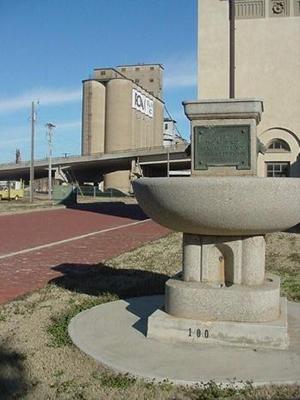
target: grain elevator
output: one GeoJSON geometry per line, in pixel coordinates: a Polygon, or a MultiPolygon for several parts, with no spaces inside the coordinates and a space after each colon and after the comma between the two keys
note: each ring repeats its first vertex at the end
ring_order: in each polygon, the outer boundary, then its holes
{"type": "MultiPolygon", "coordinates": [[[[82,155],[88,155],[108,153],[147,148],[151,148],[163,145],[164,104],[162,100],[162,85],[163,67],[159,64],[143,64],[139,65],[120,66],[115,68],[100,68],[94,69],[92,78],[83,81],[82,124],[82,155]]],[[[103,176],[104,188],[116,187],[126,192],[130,191],[130,182],[131,170],[110,171],[103,176]]]]}

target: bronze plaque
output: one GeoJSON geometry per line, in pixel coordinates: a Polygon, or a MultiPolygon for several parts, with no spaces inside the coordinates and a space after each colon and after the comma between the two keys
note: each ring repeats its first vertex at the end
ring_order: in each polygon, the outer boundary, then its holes
{"type": "Polygon", "coordinates": [[[211,167],[230,166],[234,166],[238,169],[251,169],[250,154],[250,125],[234,125],[232,126],[203,126],[194,128],[194,170],[205,170],[211,167]]]}

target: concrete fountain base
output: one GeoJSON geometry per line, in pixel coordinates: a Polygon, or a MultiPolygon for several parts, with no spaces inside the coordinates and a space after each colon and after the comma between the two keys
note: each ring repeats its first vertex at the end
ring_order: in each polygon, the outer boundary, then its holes
{"type": "Polygon", "coordinates": [[[167,379],[176,383],[191,384],[195,383],[213,381],[226,384],[228,380],[243,381],[251,380],[256,385],[271,383],[277,384],[300,383],[300,304],[288,302],[287,313],[290,344],[287,350],[278,350],[253,347],[241,348],[203,342],[199,343],[185,343],[163,342],[146,337],[147,323],[148,317],[164,305],[164,296],[149,296],[113,302],[98,306],[79,314],[71,320],[69,327],[69,333],[74,344],[91,357],[119,372],[126,372],[143,378],[160,380],[167,379]]]}
{"type": "Polygon", "coordinates": [[[281,310],[279,318],[273,321],[265,322],[244,322],[222,321],[205,321],[193,319],[173,317],[160,309],[155,311],[148,319],[147,337],[164,341],[178,343],[176,342],[195,343],[204,345],[211,344],[217,344],[229,346],[249,347],[256,348],[261,347],[279,349],[285,349],[288,347],[287,304],[286,298],[281,298],[281,310]]]}
{"type": "Polygon", "coordinates": [[[166,283],[166,296],[165,311],[169,314],[175,317],[207,321],[227,321],[259,323],[273,321],[278,319],[280,315],[280,278],[272,274],[266,274],[266,278],[262,285],[252,286],[233,284],[227,287],[225,286],[221,288],[212,286],[201,282],[187,282],[180,279],[169,279],[166,283]]]}

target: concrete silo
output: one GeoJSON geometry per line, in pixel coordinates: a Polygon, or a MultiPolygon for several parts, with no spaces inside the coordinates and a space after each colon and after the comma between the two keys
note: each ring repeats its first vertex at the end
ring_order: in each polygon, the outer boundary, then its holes
{"type": "MultiPolygon", "coordinates": [[[[97,153],[110,153],[163,146],[163,132],[164,102],[157,96],[156,92],[161,93],[162,67],[153,65],[125,67],[118,71],[112,68],[95,69],[94,78],[83,82],[82,154],[89,155],[97,153]],[[124,68],[130,70],[130,78],[121,73],[124,68]],[[140,81],[145,83],[146,89],[140,85],[140,81]]],[[[111,171],[104,168],[102,172],[104,177],[104,188],[118,188],[126,192],[130,191],[130,176],[134,176],[135,173],[132,166],[136,161],[136,157],[132,158],[132,165],[124,166],[124,169],[111,171]]]]}
{"type": "Polygon", "coordinates": [[[132,83],[130,80],[122,79],[112,79],[107,83],[106,90],[107,95],[106,98],[106,123],[105,146],[105,152],[110,153],[115,151],[126,150],[135,148],[135,145],[132,141],[132,120],[131,103],[132,83]]]}
{"type": "Polygon", "coordinates": [[[157,99],[155,99],[154,104],[154,113],[155,117],[153,120],[153,146],[163,146],[163,132],[164,112],[164,102],[160,101],[157,99]]]}
{"type": "MultiPolygon", "coordinates": [[[[130,150],[149,148],[162,145],[163,107],[163,102],[152,95],[129,79],[111,79],[106,86],[106,121],[105,144],[105,152],[109,153],[117,151],[130,150]]],[[[114,187],[125,188],[130,188],[130,184],[129,179],[131,170],[115,171],[104,176],[104,188],[114,187]]]]}
{"type": "Polygon", "coordinates": [[[104,143],[105,141],[105,114],[106,92],[105,86],[101,83],[95,80],[84,80],[83,85],[82,119],[82,155],[89,155],[97,153],[104,153],[105,147],[104,143]]]}
{"type": "Polygon", "coordinates": [[[117,171],[113,171],[105,174],[104,177],[104,189],[106,190],[112,188],[114,188],[120,190],[125,193],[129,193],[131,190],[130,173],[132,172],[129,170],[119,170],[117,171]]]}

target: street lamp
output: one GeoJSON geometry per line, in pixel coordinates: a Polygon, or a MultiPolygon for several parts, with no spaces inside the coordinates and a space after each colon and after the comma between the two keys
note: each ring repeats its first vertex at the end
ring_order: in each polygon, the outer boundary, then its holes
{"type": "Polygon", "coordinates": [[[33,203],[34,199],[34,150],[35,130],[36,116],[35,109],[35,105],[34,101],[32,101],[31,114],[31,151],[30,170],[30,203],[33,203]]]}
{"type": "Polygon", "coordinates": [[[46,133],[48,142],[49,159],[48,172],[48,197],[51,202],[52,198],[52,130],[56,127],[55,125],[51,123],[47,123],[46,125],[47,131],[46,133]]]}

